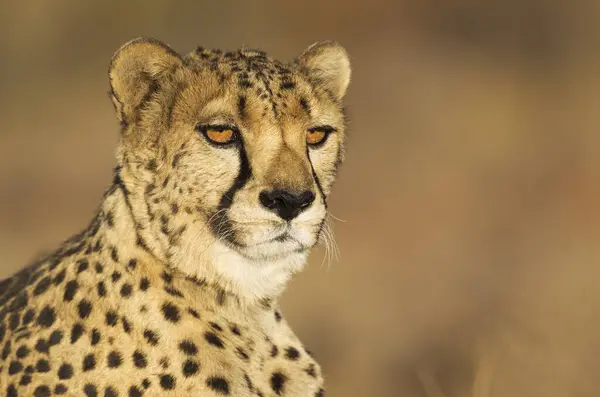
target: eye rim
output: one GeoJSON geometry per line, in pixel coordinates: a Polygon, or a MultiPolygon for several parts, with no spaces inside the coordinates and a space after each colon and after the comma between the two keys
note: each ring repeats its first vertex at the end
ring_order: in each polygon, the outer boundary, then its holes
{"type": "Polygon", "coordinates": [[[328,139],[331,134],[337,131],[337,129],[336,128],[329,125],[320,125],[318,126],[312,127],[308,129],[307,128],[307,132],[311,132],[312,133],[317,132],[321,132],[325,133],[323,139],[316,143],[312,143],[306,142],[308,147],[316,149],[322,147],[326,143],[328,139]]]}
{"type": "Polygon", "coordinates": [[[234,125],[228,124],[203,124],[201,123],[196,125],[196,131],[200,132],[208,143],[217,147],[223,148],[224,147],[229,147],[237,144],[240,140],[240,131],[238,127],[234,125]],[[214,130],[220,132],[227,130],[231,130],[233,133],[230,139],[226,142],[219,142],[214,140],[209,137],[208,131],[214,130]]]}

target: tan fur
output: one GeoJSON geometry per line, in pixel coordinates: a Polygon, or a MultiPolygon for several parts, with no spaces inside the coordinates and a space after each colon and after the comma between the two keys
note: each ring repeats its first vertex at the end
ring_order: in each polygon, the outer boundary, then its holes
{"type": "Polygon", "coordinates": [[[109,73],[112,99],[122,127],[114,183],[106,193],[97,216],[87,229],[63,244],[55,253],[0,283],[0,396],[86,395],[91,396],[323,396],[321,370],[282,318],[276,302],[290,277],[303,268],[309,250],[318,242],[326,215],[326,199],[343,156],[344,126],[341,103],[349,81],[350,67],[344,49],[331,41],[313,45],[293,63],[282,63],[252,49],[225,53],[200,49],[183,57],[164,44],[150,39],[136,39],[124,45],[113,57],[109,73]],[[312,191],[315,200],[287,222],[264,204],[258,196],[277,189],[295,195],[312,191]],[[211,143],[201,132],[204,125],[227,125],[239,131],[240,141],[224,148],[211,143]],[[325,126],[333,130],[322,147],[306,147],[306,131],[325,126]]]}

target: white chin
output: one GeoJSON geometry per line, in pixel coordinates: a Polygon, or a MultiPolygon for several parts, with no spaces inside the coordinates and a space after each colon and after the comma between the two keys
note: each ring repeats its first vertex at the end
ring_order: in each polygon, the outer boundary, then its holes
{"type": "Polygon", "coordinates": [[[239,246],[235,249],[246,258],[259,261],[272,261],[285,259],[292,256],[305,255],[307,251],[307,248],[302,246],[300,243],[294,240],[282,241],[284,242],[272,241],[261,244],[258,244],[250,246],[239,246]]]}

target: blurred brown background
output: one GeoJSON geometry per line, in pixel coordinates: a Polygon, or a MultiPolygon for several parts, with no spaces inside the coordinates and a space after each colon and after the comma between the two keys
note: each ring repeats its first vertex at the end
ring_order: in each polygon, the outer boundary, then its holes
{"type": "Polygon", "coordinates": [[[354,74],[348,97],[351,136],[345,163],[331,201],[331,212],[345,221],[334,224],[342,259],[326,265],[322,248],[313,254],[310,268],[293,282],[285,296],[284,310],[299,334],[324,365],[330,396],[490,397],[495,396],[600,396],[600,282],[600,3],[596,1],[489,0],[241,1],[158,1],[2,0],[0,23],[0,279],[7,276],[42,251],[50,248],[86,224],[110,181],[118,126],[107,94],[107,65],[112,53],[127,40],[144,34],[160,39],[185,53],[199,45],[232,49],[244,45],[265,49],[276,57],[291,59],[314,41],[333,38],[344,44],[352,57],[354,74]]]}

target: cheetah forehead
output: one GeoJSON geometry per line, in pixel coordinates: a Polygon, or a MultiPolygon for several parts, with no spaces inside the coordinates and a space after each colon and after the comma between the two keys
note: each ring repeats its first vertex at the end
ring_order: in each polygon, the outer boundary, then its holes
{"type": "Polygon", "coordinates": [[[208,71],[215,74],[221,84],[227,81],[232,81],[241,90],[255,89],[256,97],[264,100],[278,96],[281,97],[282,91],[293,92],[300,81],[308,83],[307,77],[302,75],[300,67],[294,63],[281,61],[268,56],[266,52],[254,49],[241,49],[225,52],[217,49],[209,50],[200,47],[184,57],[184,62],[195,72],[208,71]]]}

